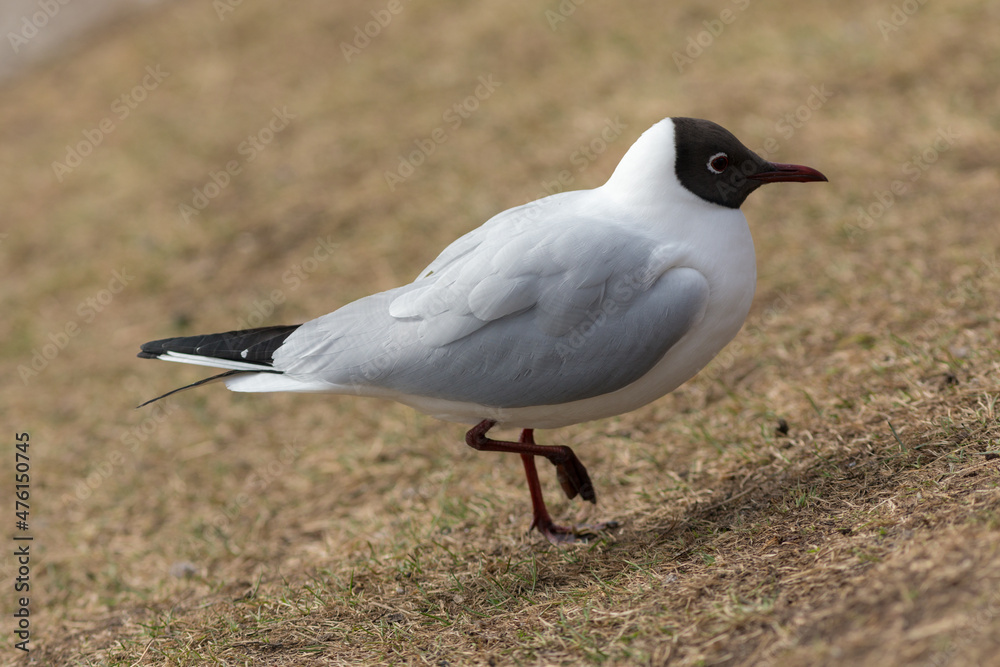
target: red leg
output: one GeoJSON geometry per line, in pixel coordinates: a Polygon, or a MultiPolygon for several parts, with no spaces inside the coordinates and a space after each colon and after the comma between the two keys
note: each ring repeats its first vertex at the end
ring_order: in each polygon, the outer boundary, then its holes
{"type": "Polygon", "coordinates": [[[578,494],[592,502],[596,502],[596,497],[586,470],[569,447],[537,445],[533,439],[533,429],[523,429],[518,443],[488,439],[485,434],[496,422],[486,419],[467,433],[466,442],[476,450],[520,453],[524,466],[533,508],[533,521],[531,527],[538,529],[551,543],[572,542],[581,540],[599,530],[616,527],[615,521],[590,526],[568,527],[559,526],[553,522],[545,504],[534,460],[535,455],[547,457],[556,467],[560,484],[570,499],[578,494]]]}
{"type": "Polygon", "coordinates": [[[526,429],[527,442],[523,433],[520,442],[499,441],[491,439],[486,436],[487,431],[497,423],[492,420],[484,420],[467,432],[466,441],[468,445],[479,451],[492,451],[525,454],[545,457],[555,466],[559,482],[568,498],[572,499],[578,494],[592,503],[596,503],[596,495],[586,469],[571,449],[565,446],[546,446],[534,444],[532,436],[532,429],[526,429]]]}

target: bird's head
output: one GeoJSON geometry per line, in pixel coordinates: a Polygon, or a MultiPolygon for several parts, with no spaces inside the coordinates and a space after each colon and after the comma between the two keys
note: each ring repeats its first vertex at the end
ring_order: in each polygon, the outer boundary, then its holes
{"type": "Polygon", "coordinates": [[[675,151],[675,171],[677,178],[683,186],[703,199],[729,208],[739,208],[750,193],[765,183],[828,181],[822,173],[807,166],[769,162],[744,146],[732,133],[715,123],[707,120],[680,117],[673,119],[675,151]]]}
{"type": "Polygon", "coordinates": [[[609,189],[635,200],[655,200],[679,186],[705,201],[737,210],[751,193],[765,183],[828,181],[821,172],[806,166],[769,162],[746,147],[728,130],[711,121],[682,117],[666,118],[647,130],[628,151],[608,182],[609,189]]]}

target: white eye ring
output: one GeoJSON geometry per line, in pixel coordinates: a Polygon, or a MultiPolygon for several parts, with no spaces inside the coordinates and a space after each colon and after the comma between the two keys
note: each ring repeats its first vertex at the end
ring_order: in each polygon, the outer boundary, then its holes
{"type": "Polygon", "coordinates": [[[728,155],[723,152],[719,152],[710,157],[706,165],[709,171],[714,174],[721,174],[729,165],[728,155]],[[713,164],[720,157],[724,159],[725,163],[721,169],[717,169],[713,164]]]}

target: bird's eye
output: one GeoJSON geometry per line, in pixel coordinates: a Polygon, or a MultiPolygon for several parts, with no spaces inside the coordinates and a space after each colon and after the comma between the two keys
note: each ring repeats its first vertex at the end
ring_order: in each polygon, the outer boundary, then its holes
{"type": "Polygon", "coordinates": [[[729,158],[725,153],[721,152],[710,157],[707,164],[708,170],[714,174],[721,174],[729,165],[729,158]]]}

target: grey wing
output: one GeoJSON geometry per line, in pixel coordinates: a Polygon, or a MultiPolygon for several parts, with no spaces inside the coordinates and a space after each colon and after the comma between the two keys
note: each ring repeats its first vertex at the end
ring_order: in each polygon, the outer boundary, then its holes
{"type": "Polygon", "coordinates": [[[536,221],[576,199],[580,192],[564,192],[500,212],[485,223],[463,235],[450,244],[426,267],[418,275],[417,280],[423,279],[454,264],[497,236],[505,237],[516,236],[526,229],[530,229],[536,221]]]}
{"type": "MultiPolygon", "coordinates": [[[[630,278],[626,272],[612,271],[598,284],[578,286],[563,280],[545,287],[533,304],[481,324],[468,333],[442,344],[420,332],[426,322],[419,317],[395,317],[389,313],[392,302],[424,287],[419,282],[368,297],[300,327],[275,355],[275,366],[293,377],[353,388],[359,393],[411,394],[508,408],[565,403],[610,393],[642,377],[703,316],[710,288],[701,272],[684,267],[666,270],[657,277],[630,278]],[[557,313],[560,291],[576,306],[557,313]],[[571,298],[583,292],[584,300],[571,298]]],[[[456,315],[459,329],[465,332],[467,317],[456,315]]]]}

